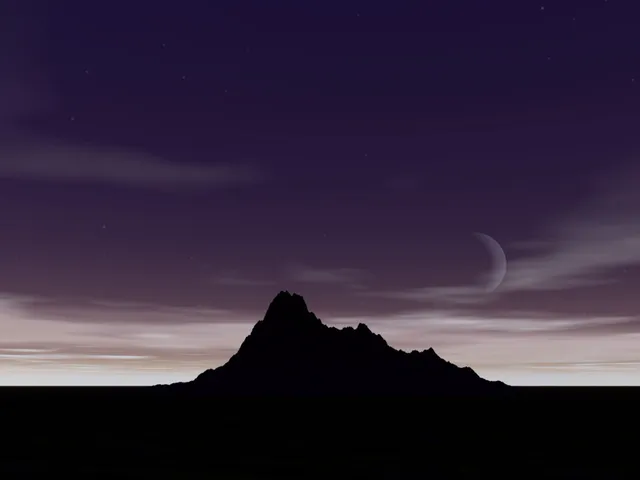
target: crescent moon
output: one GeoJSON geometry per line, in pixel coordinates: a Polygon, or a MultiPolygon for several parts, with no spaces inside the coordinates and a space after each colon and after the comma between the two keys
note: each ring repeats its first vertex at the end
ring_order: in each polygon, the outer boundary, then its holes
{"type": "Polygon", "coordinates": [[[493,267],[488,276],[488,280],[485,286],[488,292],[493,292],[498,288],[505,278],[507,271],[507,260],[506,255],[502,247],[495,239],[488,235],[482,233],[474,232],[474,236],[480,240],[485,246],[491,255],[493,267]]]}

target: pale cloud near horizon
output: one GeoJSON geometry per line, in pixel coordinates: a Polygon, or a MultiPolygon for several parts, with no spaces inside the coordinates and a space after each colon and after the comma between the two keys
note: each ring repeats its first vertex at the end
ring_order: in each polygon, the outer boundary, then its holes
{"type": "MultiPolygon", "coordinates": [[[[0,384],[150,384],[189,380],[204,370],[224,364],[237,349],[264,312],[230,312],[223,309],[196,307],[185,308],[125,302],[84,302],[75,307],[41,299],[5,294],[0,299],[0,384]],[[48,308],[33,308],[33,304],[48,305],[48,308]]],[[[440,356],[459,365],[469,365],[483,376],[511,381],[510,372],[520,369],[520,381],[526,383],[527,374],[538,375],[544,363],[547,383],[566,377],[580,364],[585,374],[620,370],[617,365],[625,363],[628,383],[639,377],[629,366],[640,361],[636,346],[640,335],[632,330],[608,331],[611,327],[635,320],[623,317],[563,318],[544,317],[534,312],[518,312],[489,320],[463,311],[426,309],[377,315],[326,315],[311,304],[309,308],[315,311],[324,323],[340,328],[365,323],[376,333],[381,334],[391,346],[409,351],[433,347],[440,356]],[[584,363],[598,364],[590,370],[584,363]]]]}
{"type": "Polygon", "coordinates": [[[16,312],[23,316],[40,318],[44,320],[53,320],[73,324],[92,324],[97,325],[134,324],[150,326],[229,323],[243,323],[258,321],[256,316],[234,310],[201,306],[191,306],[187,307],[128,301],[108,301],[96,299],[76,299],[65,301],[45,297],[22,295],[0,295],[0,304],[6,309],[16,312]]]}

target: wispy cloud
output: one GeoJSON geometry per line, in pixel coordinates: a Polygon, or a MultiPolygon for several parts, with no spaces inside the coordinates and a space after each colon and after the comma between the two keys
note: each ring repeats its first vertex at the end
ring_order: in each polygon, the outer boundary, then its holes
{"type": "Polygon", "coordinates": [[[435,306],[439,305],[456,304],[473,304],[489,302],[496,295],[492,292],[487,292],[486,288],[482,285],[467,285],[457,286],[445,286],[408,288],[403,290],[381,291],[364,291],[359,293],[364,296],[423,302],[429,303],[435,306]]]}
{"type": "Polygon", "coordinates": [[[63,181],[69,183],[96,183],[169,190],[214,188],[256,183],[263,180],[263,175],[253,166],[221,163],[213,164],[194,164],[172,161],[142,152],[108,147],[93,147],[74,145],[67,145],[39,138],[31,137],[28,142],[0,147],[0,178],[13,179],[28,179],[50,181],[63,181]]]}
{"type": "Polygon", "coordinates": [[[366,278],[366,273],[360,269],[350,268],[320,268],[301,265],[294,265],[288,268],[288,275],[294,282],[309,283],[332,285],[338,285],[346,287],[360,289],[364,287],[362,283],[366,278]]]}
{"type": "Polygon", "coordinates": [[[0,179],[17,179],[72,183],[94,183],[168,190],[207,189],[252,184],[264,180],[264,174],[255,165],[234,159],[216,161],[198,164],[189,161],[164,158],[139,150],[108,145],[85,145],[48,138],[36,134],[27,127],[29,120],[54,111],[59,102],[39,59],[44,41],[43,28],[35,20],[43,16],[29,10],[27,3],[18,8],[16,2],[8,2],[13,4],[0,20],[0,106],[0,179]]]}
{"type": "Polygon", "coordinates": [[[256,287],[271,286],[275,283],[269,280],[250,278],[238,275],[233,273],[223,275],[215,276],[212,280],[214,284],[223,286],[238,287],[256,287]]]}
{"type": "MultiPolygon", "coordinates": [[[[424,309],[422,310],[411,310],[384,315],[341,317],[333,317],[330,322],[345,325],[361,322],[388,332],[392,337],[404,329],[418,329],[431,335],[478,335],[487,334],[500,336],[505,335],[534,335],[538,334],[542,336],[572,334],[594,336],[607,332],[640,333],[640,316],[594,316],[590,317],[569,315],[559,318],[550,314],[543,314],[536,312],[519,311],[503,312],[498,316],[477,314],[471,311],[446,309],[444,310],[424,309]]],[[[411,341],[410,335],[403,341],[411,341]]]]}
{"type": "Polygon", "coordinates": [[[509,269],[501,291],[568,289],[613,281],[607,275],[613,269],[640,265],[640,216],[640,192],[636,186],[640,179],[640,168],[633,167],[606,177],[600,183],[593,199],[577,211],[561,217],[549,226],[546,236],[551,247],[540,254],[529,256],[509,262],[509,269]]]}
{"type": "Polygon", "coordinates": [[[104,354],[80,354],[58,353],[35,353],[17,352],[13,351],[8,353],[4,352],[0,352],[0,360],[33,361],[81,360],[96,360],[100,361],[109,360],[121,361],[126,360],[143,360],[149,358],[141,355],[126,355],[104,354]]]}

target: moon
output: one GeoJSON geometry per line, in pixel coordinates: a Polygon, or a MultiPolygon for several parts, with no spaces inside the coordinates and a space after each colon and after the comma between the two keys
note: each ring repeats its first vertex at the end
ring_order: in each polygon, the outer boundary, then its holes
{"type": "Polygon", "coordinates": [[[488,235],[474,231],[473,235],[484,244],[491,255],[493,267],[488,276],[488,280],[485,286],[488,292],[493,292],[498,288],[505,278],[507,271],[507,260],[506,255],[500,244],[495,239],[488,235]]]}

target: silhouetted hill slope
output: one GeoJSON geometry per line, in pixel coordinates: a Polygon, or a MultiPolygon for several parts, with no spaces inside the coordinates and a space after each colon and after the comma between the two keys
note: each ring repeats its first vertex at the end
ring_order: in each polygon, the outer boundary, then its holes
{"type": "Polygon", "coordinates": [[[284,394],[288,395],[363,394],[388,394],[392,395],[446,393],[467,394],[504,392],[511,388],[500,382],[491,382],[481,378],[470,367],[461,368],[439,357],[433,349],[409,353],[391,348],[380,335],[374,334],[365,324],[339,329],[324,325],[309,309],[301,296],[284,291],[279,293],[271,303],[263,319],[256,324],[235,355],[223,366],[203,372],[194,381],[170,385],[168,389],[221,394],[284,394]]]}

